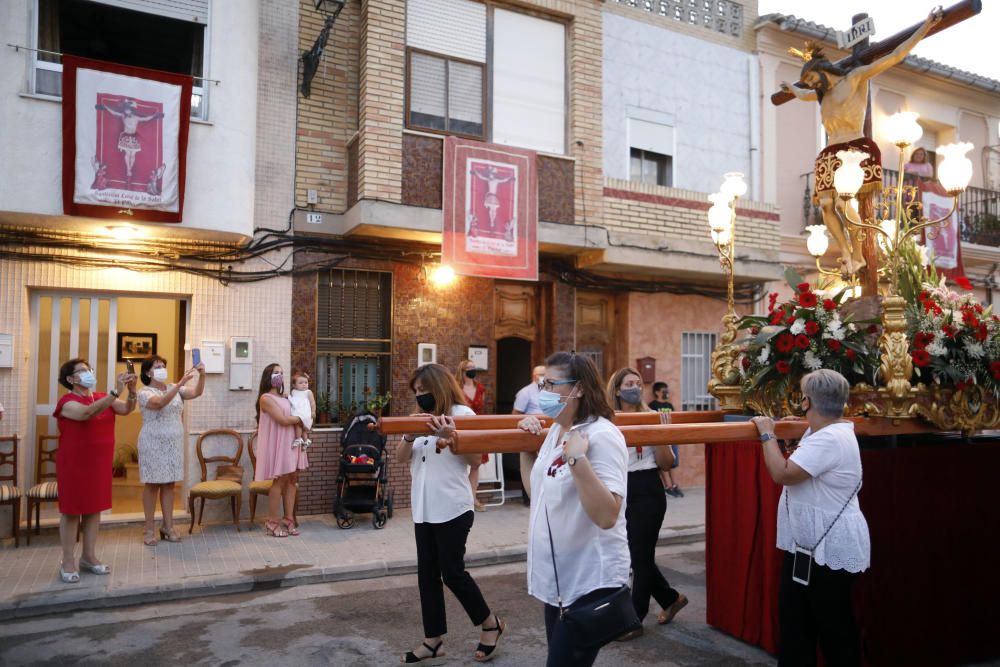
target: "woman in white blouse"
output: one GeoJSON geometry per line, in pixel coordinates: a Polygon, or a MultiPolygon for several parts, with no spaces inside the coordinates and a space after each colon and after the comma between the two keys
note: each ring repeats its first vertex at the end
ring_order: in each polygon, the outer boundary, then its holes
{"type": "Polygon", "coordinates": [[[848,381],[837,372],[824,368],[802,377],[802,405],[810,428],[786,461],[775,439],[773,421],[767,417],[753,418],[760,434],[766,467],[776,483],[784,485],[777,513],[777,547],[786,551],[779,596],[779,664],[814,664],[818,640],[827,665],[860,665],[860,649],[853,611],[852,589],[858,574],[870,567],[870,540],[868,526],[857,499],[862,481],[861,457],[853,423],[842,419],[850,388],[848,381]]]}
{"type": "MultiPolygon", "coordinates": [[[[688,599],[671,586],[655,563],[655,551],[667,506],[660,470],[669,470],[675,460],[672,449],[666,446],[629,448],[626,524],[633,576],[632,589],[632,600],[639,619],[643,620],[649,610],[650,597],[655,598],[661,609],[657,619],[658,624],[668,624],[680,610],[688,604],[688,599]]],[[[631,368],[623,368],[614,373],[608,382],[607,393],[614,410],[625,412],[651,411],[642,400],[643,382],[637,371],[631,368]]],[[[644,631],[640,627],[618,638],[623,641],[642,635],[644,631]]],[[[670,413],[660,413],[662,423],[669,423],[670,413]]]]}
{"type": "Polygon", "coordinates": [[[411,509],[415,528],[418,568],[418,583],[425,640],[415,650],[407,652],[400,661],[405,664],[424,662],[434,664],[445,655],[442,647],[447,628],[442,581],[458,599],[474,625],[480,627],[479,644],[473,656],[477,662],[485,662],[495,657],[499,640],[507,625],[492,613],[477,585],[465,568],[466,541],[474,520],[472,491],[469,482],[470,465],[479,465],[480,454],[458,456],[451,451],[451,438],[455,429],[453,416],[473,415],[455,378],[446,367],[436,364],[427,364],[417,369],[410,381],[421,414],[433,415],[429,427],[430,434],[406,434],[396,453],[398,462],[409,462],[411,474],[411,509]]]}
{"type": "MultiPolygon", "coordinates": [[[[630,563],[625,521],[628,455],[623,435],[610,420],[614,416],[594,362],[584,356],[560,351],[548,358],[539,396],[539,408],[554,421],[534,463],[527,490],[531,497],[527,569],[529,594],[545,603],[544,613],[548,646],[548,667],[587,667],[595,662],[599,649],[580,648],[579,639],[559,617],[560,595],[563,606],[572,608],[610,594],[627,584],[630,563]],[[553,562],[553,548],[559,583],[558,593],[553,562]]],[[[543,430],[537,417],[527,415],[518,425],[524,430],[538,434],[543,430]]]]}

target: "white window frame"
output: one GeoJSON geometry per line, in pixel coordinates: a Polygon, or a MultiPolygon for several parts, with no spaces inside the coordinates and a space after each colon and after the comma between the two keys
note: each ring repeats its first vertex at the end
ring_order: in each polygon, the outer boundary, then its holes
{"type": "MultiPolygon", "coordinates": [[[[31,95],[61,101],[62,97],[36,91],[36,70],[45,70],[62,73],[63,67],[61,63],[56,63],[40,60],[38,51],[39,45],[39,21],[40,15],[39,0],[32,0],[30,15],[31,24],[29,44],[30,48],[29,69],[27,77],[27,89],[31,95]]],[[[200,81],[200,85],[192,85],[192,97],[200,96],[202,101],[199,115],[192,114],[191,119],[209,121],[209,97],[207,81],[195,78],[196,83],[200,81]]],[[[208,3],[209,15],[204,34],[202,75],[210,71],[210,54],[211,34],[213,23],[213,1],[208,3]]]]}
{"type": "Polygon", "coordinates": [[[719,333],[715,332],[691,331],[683,331],[681,345],[681,410],[688,410],[690,406],[713,410],[718,408],[717,399],[708,392],[707,384],[711,377],[711,359],[713,351],[718,344],[719,333]],[[690,378],[685,374],[689,359],[699,365],[699,370],[704,369],[704,384],[699,382],[700,378],[690,378]],[[697,343],[694,351],[685,351],[685,342],[693,338],[697,343]],[[693,393],[688,389],[694,389],[701,388],[693,393]]]}

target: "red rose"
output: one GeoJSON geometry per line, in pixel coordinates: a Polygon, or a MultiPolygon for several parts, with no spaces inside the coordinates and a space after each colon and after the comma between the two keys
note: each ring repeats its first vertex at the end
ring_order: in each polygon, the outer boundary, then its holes
{"type": "Polygon", "coordinates": [[[944,335],[950,338],[954,339],[957,333],[957,328],[950,324],[946,324],[942,326],[942,331],[944,335]]]}
{"type": "Polygon", "coordinates": [[[979,303],[975,303],[973,306],[974,311],[978,314],[983,314],[984,310],[983,306],[979,303]]]}
{"type": "Polygon", "coordinates": [[[852,361],[856,359],[857,355],[856,351],[850,348],[847,348],[845,353],[848,359],[852,361]]]}
{"type": "Polygon", "coordinates": [[[748,370],[751,364],[751,359],[750,361],[749,357],[744,356],[742,359],[742,367],[744,370],[748,370]]]}
{"type": "Polygon", "coordinates": [[[923,302],[930,298],[929,292],[925,291],[921,291],[918,296],[919,301],[923,302]]]}
{"type": "Polygon", "coordinates": [[[962,320],[965,325],[971,328],[976,328],[979,324],[978,318],[977,318],[975,313],[970,309],[963,309],[962,314],[962,320]]]}
{"type": "Polygon", "coordinates": [[[922,302],[924,307],[925,313],[929,312],[937,306],[931,299],[929,299],[922,302]]]}
{"type": "Polygon", "coordinates": [[[827,311],[831,311],[836,310],[837,306],[836,302],[831,299],[824,299],[823,304],[823,308],[827,311]]]}
{"type": "Polygon", "coordinates": [[[807,349],[810,343],[809,339],[805,334],[800,334],[795,337],[795,344],[798,348],[803,349],[807,349]]]}
{"type": "Polygon", "coordinates": [[[821,329],[820,325],[815,321],[807,321],[805,325],[805,330],[807,335],[812,336],[816,335],[821,329]]]}
{"type": "Polygon", "coordinates": [[[931,334],[923,332],[917,332],[914,337],[914,347],[918,349],[923,349],[932,342],[934,337],[932,333],[931,334]]]}
{"type": "Polygon", "coordinates": [[[810,291],[810,283],[804,282],[797,285],[797,291],[801,293],[806,293],[810,291]]]}
{"type": "Polygon", "coordinates": [[[784,318],[784,310],[779,310],[775,311],[771,314],[770,323],[772,325],[780,325],[784,318]]]}
{"type": "Polygon", "coordinates": [[[992,375],[995,380],[1000,380],[1000,361],[995,361],[991,363],[990,367],[992,375]]]}
{"type": "Polygon", "coordinates": [[[785,321],[785,323],[790,325],[794,323],[796,319],[795,313],[791,311],[785,321]]]}
{"type": "Polygon", "coordinates": [[[776,364],[776,369],[779,373],[783,374],[787,374],[791,371],[791,367],[789,363],[783,360],[779,360],[776,364]]]}
{"type": "Polygon", "coordinates": [[[966,276],[960,276],[955,279],[955,283],[961,288],[967,290],[972,290],[973,286],[966,276]]]}
{"type": "Polygon", "coordinates": [[[925,350],[915,350],[911,353],[911,357],[914,364],[919,367],[926,367],[930,361],[930,354],[925,350]]]}
{"type": "Polygon", "coordinates": [[[805,308],[812,308],[816,306],[818,301],[817,297],[815,293],[809,292],[804,292],[799,295],[798,300],[800,305],[805,308]]]}
{"type": "Polygon", "coordinates": [[[833,352],[837,352],[841,350],[842,345],[840,341],[835,339],[827,339],[826,342],[827,347],[833,352]]]}
{"type": "Polygon", "coordinates": [[[980,323],[975,334],[977,341],[982,342],[986,341],[988,337],[988,329],[985,323],[980,323]]]}
{"type": "Polygon", "coordinates": [[[779,352],[786,353],[790,352],[795,347],[795,337],[789,333],[782,333],[777,337],[776,344],[776,348],[779,352]]]}

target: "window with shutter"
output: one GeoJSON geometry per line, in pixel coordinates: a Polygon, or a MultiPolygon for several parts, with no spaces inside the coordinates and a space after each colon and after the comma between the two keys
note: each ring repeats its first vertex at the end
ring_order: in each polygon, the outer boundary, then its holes
{"type": "Polygon", "coordinates": [[[484,65],[461,61],[415,50],[408,49],[408,104],[407,124],[410,128],[439,131],[478,138],[485,138],[484,103],[484,65]]]}
{"type": "Polygon", "coordinates": [[[341,269],[318,274],[316,356],[317,360],[315,391],[317,396],[325,394],[336,411],[342,415],[352,413],[377,394],[385,394],[390,387],[392,275],[387,272],[341,269]]]}
{"type": "MultiPolygon", "coordinates": [[[[209,0],[37,0],[37,19],[35,41],[38,49],[200,77],[204,76],[205,56],[207,49],[209,0]]],[[[57,55],[35,52],[34,57],[33,93],[56,96],[62,96],[62,66],[57,55]]],[[[206,89],[202,80],[196,77],[192,92],[192,118],[207,118],[206,89]]]]}
{"type": "Polygon", "coordinates": [[[711,356],[717,341],[717,333],[682,332],[682,367],[681,371],[682,393],[681,409],[687,411],[704,411],[717,409],[717,401],[708,391],[707,387],[711,374],[711,356]]]}

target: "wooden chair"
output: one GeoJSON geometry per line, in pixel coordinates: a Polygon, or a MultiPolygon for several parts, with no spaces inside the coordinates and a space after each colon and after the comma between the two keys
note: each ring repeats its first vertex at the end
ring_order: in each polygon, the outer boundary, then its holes
{"type": "Polygon", "coordinates": [[[40,507],[43,502],[58,502],[58,491],[56,477],[56,454],[59,444],[59,435],[49,435],[43,434],[38,436],[36,463],[36,484],[27,491],[27,542],[30,546],[31,538],[31,528],[32,508],[35,512],[35,535],[40,533],[40,507]],[[49,447],[46,443],[55,443],[54,447],[49,447]]]}
{"type": "Polygon", "coordinates": [[[20,525],[20,513],[22,493],[17,484],[17,468],[18,436],[16,435],[0,437],[0,505],[11,504],[12,512],[12,530],[15,541],[15,548],[19,547],[20,525]],[[5,443],[10,443],[10,452],[6,451],[5,443]],[[4,468],[10,466],[9,474],[5,473],[4,468]]]}
{"type": "Polygon", "coordinates": [[[201,469],[201,481],[190,489],[188,501],[191,519],[189,534],[193,532],[195,514],[194,509],[196,499],[201,499],[198,525],[202,523],[205,499],[230,499],[234,525],[239,532],[239,518],[242,500],[242,483],[226,480],[208,480],[208,463],[238,465],[242,457],[243,443],[241,435],[233,429],[214,429],[202,433],[197,440],[196,449],[201,469]],[[204,439],[219,436],[235,439],[235,454],[231,456],[218,455],[206,458],[203,451],[204,439]]]}
{"type": "MultiPolygon", "coordinates": [[[[251,481],[249,499],[251,515],[251,523],[253,524],[255,520],[255,513],[258,495],[268,496],[274,480],[263,480],[261,481],[251,481]]],[[[248,437],[248,452],[252,466],[252,473],[255,474],[256,462],[256,454],[255,450],[257,435],[256,431],[248,437]]],[[[299,501],[298,489],[296,489],[295,503],[293,509],[293,521],[296,527],[298,527],[297,512],[299,501]]]]}

